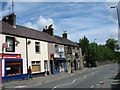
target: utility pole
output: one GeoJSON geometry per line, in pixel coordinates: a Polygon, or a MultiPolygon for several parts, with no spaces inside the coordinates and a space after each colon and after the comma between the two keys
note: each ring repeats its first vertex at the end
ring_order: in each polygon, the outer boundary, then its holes
{"type": "MultiPolygon", "coordinates": [[[[118,24],[118,42],[120,47],[120,0],[118,3],[118,6],[114,6],[110,8],[116,8],[117,12],[118,24]]],[[[118,66],[118,73],[120,73],[120,63],[118,66]]]]}
{"type": "Polygon", "coordinates": [[[118,37],[119,47],[120,45],[120,0],[118,3],[118,6],[114,6],[110,8],[116,8],[118,21],[118,37]]]}

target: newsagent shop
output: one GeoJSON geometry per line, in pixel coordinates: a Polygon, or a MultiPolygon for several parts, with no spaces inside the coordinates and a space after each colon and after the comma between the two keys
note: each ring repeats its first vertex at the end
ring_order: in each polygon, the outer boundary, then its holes
{"type": "Polygon", "coordinates": [[[27,74],[24,74],[23,69],[24,69],[23,66],[23,59],[21,58],[21,54],[7,54],[3,53],[5,54],[0,54],[0,58],[4,58],[2,60],[2,80],[5,81],[19,79],[23,79],[27,78],[27,74]]]}

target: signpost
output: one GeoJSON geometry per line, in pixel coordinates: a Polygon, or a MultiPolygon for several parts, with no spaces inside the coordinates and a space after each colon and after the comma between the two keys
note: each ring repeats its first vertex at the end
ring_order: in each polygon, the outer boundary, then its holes
{"type": "Polygon", "coordinates": [[[7,41],[6,43],[2,43],[2,54],[0,54],[0,89],[2,89],[2,61],[4,58],[3,59],[4,53],[4,48],[8,48],[9,47],[9,43],[7,41]]]}

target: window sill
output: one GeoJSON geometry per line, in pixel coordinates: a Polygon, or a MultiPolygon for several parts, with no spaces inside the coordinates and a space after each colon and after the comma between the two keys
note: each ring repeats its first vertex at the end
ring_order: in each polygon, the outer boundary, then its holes
{"type": "Polygon", "coordinates": [[[38,52],[39,53],[36,52],[35,54],[42,54],[38,52]]]}

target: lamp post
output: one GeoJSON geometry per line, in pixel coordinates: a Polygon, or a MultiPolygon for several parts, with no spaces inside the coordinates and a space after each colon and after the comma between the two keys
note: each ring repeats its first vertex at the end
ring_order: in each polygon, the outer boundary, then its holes
{"type": "MultiPolygon", "coordinates": [[[[119,9],[118,9],[120,6],[120,0],[118,3],[118,6],[114,6],[110,8],[113,9],[111,8],[116,8],[117,12],[118,24],[118,41],[120,38],[119,34],[120,36],[120,16],[119,9]]],[[[120,73],[120,64],[118,64],[118,73],[120,73]]],[[[117,42],[119,42],[119,46],[120,45],[120,41],[117,42]]]]}
{"type": "Polygon", "coordinates": [[[94,45],[95,43],[94,52],[94,58],[95,62],[94,63],[96,62],[97,58],[96,46],[95,41],[98,39],[94,39],[94,45]]]}
{"type": "MultiPolygon", "coordinates": [[[[120,40],[120,35],[119,37],[120,33],[120,14],[119,9],[120,11],[119,7],[120,9],[120,0],[118,3],[118,6],[109,7],[112,8],[110,9],[116,8],[117,12],[118,24],[118,40],[120,40]]],[[[120,46],[120,41],[118,41],[119,43],[120,46]]]]}
{"type": "Polygon", "coordinates": [[[120,30],[120,22],[119,13],[118,6],[114,6],[112,7],[111,8],[111,9],[116,8],[117,12],[118,24],[120,30]]]}

